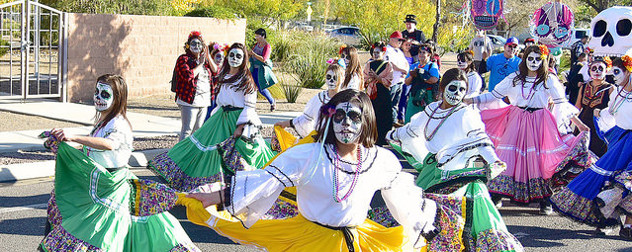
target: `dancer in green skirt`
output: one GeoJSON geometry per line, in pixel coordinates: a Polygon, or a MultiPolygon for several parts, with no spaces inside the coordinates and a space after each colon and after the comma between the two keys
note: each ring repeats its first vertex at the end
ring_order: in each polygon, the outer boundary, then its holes
{"type": "Polygon", "coordinates": [[[167,212],[161,213],[173,205],[163,205],[168,199],[140,203],[136,201],[135,189],[127,180],[136,178],[126,166],[131,154],[133,137],[130,124],[126,117],[127,87],[123,78],[117,75],[106,74],[97,79],[94,101],[97,112],[96,124],[89,136],[67,136],[62,129],[54,129],[41,135],[50,138],[45,145],[57,152],[55,174],[55,187],[48,205],[48,218],[46,234],[40,245],[42,251],[198,251],[180,225],[177,219],[167,212]],[[83,152],[69,146],[64,141],[76,142],[83,145],[83,152]]]}
{"type": "Polygon", "coordinates": [[[470,251],[523,251],[520,243],[508,230],[491,199],[485,183],[502,172],[506,166],[495,154],[492,142],[486,134],[484,125],[477,110],[461,102],[467,91],[467,79],[463,71],[455,68],[447,71],[442,78],[440,85],[442,100],[430,104],[421,112],[412,117],[411,122],[400,128],[390,131],[387,136],[394,148],[405,156],[408,160],[420,173],[415,183],[427,192],[460,196],[468,198],[466,207],[467,215],[463,237],[470,251]]]}
{"type": "Polygon", "coordinates": [[[189,191],[205,184],[221,181],[223,174],[233,175],[236,170],[248,170],[262,167],[275,155],[258,133],[262,124],[255,111],[256,106],[257,90],[247,66],[247,51],[242,43],[234,43],[228,50],[228,54],[221,71],[218,76],[219,93],[216,98],[217,107],[213,111],[211,116],[202,127],[189,137],[181,141],[170,150],[157,156],[149,163],[149,167],[158,175],[166,180],[168,185],[180,191],[189,191]],[[247,166],[237,165],[243,162],[235,162],[241,158],[245,159],[247,166]]]}

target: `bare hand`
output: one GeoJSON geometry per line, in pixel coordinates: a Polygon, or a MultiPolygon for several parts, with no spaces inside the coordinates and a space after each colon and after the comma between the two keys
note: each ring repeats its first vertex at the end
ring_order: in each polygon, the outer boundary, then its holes
{"type": "Polygon", "coordinates": [[[600,116],[601,109],[594,109],[593,113],[594,117],[595,117],[599,118],[600,116]]]}
{"type": "Polygon", "coordinates": [[[51,134],[55,136],[59,141],[73,141],[67,136],[66,136],[64,131],[62,130],[64,129],[58,129],[54,128],[51,130],[51,134]]]}
{"type": "Polygon", "coordinates": [[[244,127],[244,124],[240,124],[242,125],[238,125],[235,130],[233,136],[236,138],[240,137],[242,135],[244,127]]]}
{"type": "MultiPolygon", "coordinates": [[[[193,198],[198,200],[202,203],[205,208],[212,205],[216,205],[221,203],[218,192],[213,192],[211,193],[196,193],[188,194],[187,197],[189,198],[193,198]]],[[[223,191],[219,191],[220,194],[223,191]]]]}
{"type": "Polygon", "coordinates": [[[290,121],[288,120],[284,121],[281,121],[274,124],[274,126],[279,126],[283,128],[286,128],[291,126],[290,123],[290,121]]]}
{"type": "Polygon", "coordinates": [[[469,98],[464,98],[463,101],[463,103],[465,103],[469,105],[473,103],[473,98],[471,98],[467,97],[469,98]]]}
{"type": "Polygon", "coordinates": [[[590,131],[590,128],[584,124],[583,123],[575,125],[577,126],[578,130],[583,131],[590,131]]]}

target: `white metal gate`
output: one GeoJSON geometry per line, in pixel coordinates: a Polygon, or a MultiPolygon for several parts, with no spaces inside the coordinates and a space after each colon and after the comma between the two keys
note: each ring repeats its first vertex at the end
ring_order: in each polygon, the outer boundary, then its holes
{"type": "Polygon", "coordinates": [[[33,1],[22,0],[0,5],[0,99],[56,98],[60,98],[65,102],[66,70],[65,64],[67,43],[67,29],[66,14],[60,11],[33,1]]]}

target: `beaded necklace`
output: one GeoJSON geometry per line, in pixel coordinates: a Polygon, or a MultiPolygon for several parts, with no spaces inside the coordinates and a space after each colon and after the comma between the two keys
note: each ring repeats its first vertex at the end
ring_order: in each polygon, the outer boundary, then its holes
{"type": "Polygon", "coordinates": [[[526,100],[529,100],[533,97],[531,96],[536,94],[535,93],[534,91],[536,87],[535,86],[535,80],[533,81],[533,85],[529,90],[529,92],[525,98],[524,94],[524,90],[526,82],[526,78],[525,80],[522,84],[521,93],[522,98],[526,100]]]}
{"type": "Polygon", "coordinates": [[[342,199],[338,196],[340,189],[338,178],[339,169],[342,169],[340,165],[341,161],[341,157],[340,157],[335,144],[333,144],[334,160],[333,158],[334,172],[334,179],[332,189],[333,197],[335,202],[339,203],[347,199],[350,195],[354,189],[357,183],[360,173],[362,169],[362,152],[359,144],[357,149],[358,161],[355,172],[353,174],[353,180],[348,192],[344,195],[342,199]]]}
{"type": "Polygon", "coordinates": [[[624,85],[618,93],[614,100],[613,105],[609,110],[610,114],[614,115],[614,114],[618,112],[618,111],[625,101],[630,100],[632,100],[632,92],[628,92],[624,90],[630,83],[630,81],[624,85]],[[625,96],[621,94],[625,91],[627,93],[625,96]],[[622,100],[617,98],[622,97],[622,100]]]}
{"type": "Polygon", "coordinates": [[[444,123],[447,119],[449,117],[456,111],[456,109],[461,107],[460,105],[454,106],[452,107],[445,117],[443,117],[436,128],[432,131],[430,135],[427,134],[427,130],[429,125],[429,123],[434,116],[437,111],[440,107],[440,103],[433,111],[426,123],[425,127],[424,128],[424,136],[427,141],[429,141],[433,139],[438,130],[444,123]]]}

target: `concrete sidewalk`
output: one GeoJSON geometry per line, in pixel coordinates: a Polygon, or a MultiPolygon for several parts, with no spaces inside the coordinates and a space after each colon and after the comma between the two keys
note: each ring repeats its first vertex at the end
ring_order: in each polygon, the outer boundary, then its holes
{"type": "MultiPolygon", "coordinates": [[[[87,125],[83,127],[63,128],[69,134],[88,135],[92,129],[93,120],[95,113],[94,106],[72,103],[65,103],[46,101],[38,101],[26,103],[0,103],[0,110],[16,113],[87,125]]],[[[133,127],[133,137],[151,137],[167,135],[178,135],[181,125],[180,119],[176,119],[137,113],[128,112],[127,115],[133,127]]],[[[0,166],[0,182],[54,176],[54,161],[38,162],[7,165],[0,166]]],[[[41,132],[47,129],[22,131],[0,132],[0,153],[13,152],[20,150],[44,150],[43,140],[38,137],[41,132]]],[[[166,149],[149,150],[134,152],[129,162],[130,166],[142,167],[157,154],[166,151],[166,149]]],[[[282,113],[259,114],[264,126],[269,126],[279,121],[290,119],[298,116],[302,112],[280,112],[282,113]]],[[[70,145],[79,146],[75,142],[70,145]]]]}

